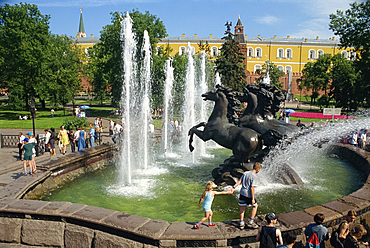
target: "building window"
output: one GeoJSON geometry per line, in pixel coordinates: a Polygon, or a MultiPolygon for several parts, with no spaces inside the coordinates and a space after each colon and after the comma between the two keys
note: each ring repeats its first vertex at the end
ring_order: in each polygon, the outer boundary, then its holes
{"type": "Polygon", "coordinates": [[[254,71],[257,72],[257,70],[261,70],[262,68],[262,66],[260,65],[255,65],[254,67],[254,71]]]}
{"type": "Polygon", "coordinates": [[[292,67],[290,66],[286,66],[285,69],[286,73],[288,74],[292,72],[292,67]]]}
{"type": "Polygon", "coordinates": [[[284,71],[284,67],[282,65],[278,65],[277,67],[280,71],[284,71]]]}
{"type": "Polygon", "coordinates": [[[248,48],[248,55],[246,56],[250,57],[253,57],[253,48],[248,48]]]}
{"type": "Polygon", "coordinates": [[[283,48],[279,48],[278,51],[278,58],[281,58],[279,59],[284,58],[284,49],[283,48]]]}
{"type": "Polygon", "coordinates": [[[288,59],[292,59],[292,49],[286,49],[286,58],[288,59]]]}
{"type": "Polygon", "coordinates": [[[260,48],[256,48],[256,56],[257,58],[261,58],[262,56],[262,49],[260,48]]]}
{"type": "Polygon", "coordinates": [[[320,49],[319,51],[318,49],[318,57],[323,56],[324,55],[324,51],[320,49]]]}
{"type": "Polygon", "coordinates": [[[186,53],[186,47],[182,46],[181,46],[179,50],[179,55],[185,55],[186,53]]]}
{"type": "Polygon", "coordinates": [[[217,57],[218,55],[218,48],[214,46],[213,48],[212,46],[211,53],[211,57],[217,57]]]}
{"type": "Polygon", "coordinates": [[[345,57],[343,58],[348,58],[348,54],[347,51],[344,50],[343,52],[342,50],[341,54],[345,57]]]}
{"type": "Polygon", "coordinates": [[[313,60],[314,59],[315,59],[316,52],[314,51],[316,50],[310,50],[309,53],[309,59],[313,60]]]}

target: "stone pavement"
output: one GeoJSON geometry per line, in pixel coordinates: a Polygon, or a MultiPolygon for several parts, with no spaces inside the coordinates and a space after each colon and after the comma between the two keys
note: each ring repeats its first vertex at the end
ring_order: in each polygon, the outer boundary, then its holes
{"type": "MultiPolygon", "coordinates": [[[[0,148],[0,187],[8,184],[20,177],[22,175],[23,167],[23,161],[18,160],[18,148],[10,148],[4,147],[6,148],[0,148]]],[[[36,167],[39,162],[43,162],[47,160],[57,160],[63,156],[59,151],[56,146],[56,156],[50,156],[50,153],[45,153],[35,158],[36,163],[36,167]]],[[[0,129],[0,133],[10,135],[17,135],[20,131],[24,134],[33,130],[25,129],[0,129]]],[[[111,138],[109,135],[107,127],[104,133],[104,128],[102,135],[102,143],[109,143],[109,144],[113,143],[111,138]]],[[[44,131],[37,129],[35,134],[44,134],[44,131]]],[[[67,153],[71,152],[70,146],[67,146],[67,153]]]]}

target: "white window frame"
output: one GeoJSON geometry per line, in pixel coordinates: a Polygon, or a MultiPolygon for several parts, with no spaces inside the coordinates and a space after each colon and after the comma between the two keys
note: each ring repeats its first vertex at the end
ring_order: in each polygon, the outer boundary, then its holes
{"type": "Polygon", "coordinates": [[[187,50],[185,46],[180,46],[179,51],[179,55],[185,55],[186,54],[186,50],[187,50]]]}
{"type": "Polygon", "coordinates": [[[348,52],[345,50],[344,50],[340,53],[345,56],[343,57],[348,59],[348,52]]]}
{"type": "Polygon", "coordinates": [[[316,51],[314,49],[310,49],[308,54],[308,58],[309,60],[313,60],[316,59],[316,51]],[[314,54],[313,55],[313,56],[310,55],[314,54]]]}
{"type": "Polygon", "coordinates": [[[254,72],[257,72],[257,69],[262,69],[262,66],[258,64],[254,65],[254,72]]]}
{"type": "Polygon", "coordinates": [[[277,67],[280,71],[284,72],[284,66],[282,65],[278,65],[277,67]]]}
{"type": "Polygon", "coordinates": [[[211,57],[217,57],[219,53],[218,48],[217,46],[212,46],[211,49],[211,57]]]}
{"type": "Polygon", "coordinates": [[[286,51],[286,58],[288,59],[292,59],[293,55],[293,50],[289,48],[287,48],[286,51]],[[290,51],[290,55],[289,53],[290,51]]]}
{"type": "Polygon", "coordinates": [[[262,58],[262,48],[258,47],[255,49],[255,57],[258,58],[262,58]],[[259,55],[257,54],[260,53],[259,55]]]}
{"type": "Polygon", "coordinates": [[[317,58],[319,58],[319,57],[324,55],[324,51],[321,49],[320,48],[317,52],[317,58]]]}
{"type": "Polygon", "coordinates": [[[285,73],[293,72],[292,71],[292,66],[288,65],[285,67],[285,73]]]}
{"type": "Polygon", "coordinates": [[[282,48],[278,48],[277,51],[277,58],[281,59],[284,58],[284,49],[282,48]]]}
{"type": "Polygon", "coordinates": [[[254,51],[252,47],[248,47],[247,54],[248,57],[253,57],[254,55],[254,51]]]}

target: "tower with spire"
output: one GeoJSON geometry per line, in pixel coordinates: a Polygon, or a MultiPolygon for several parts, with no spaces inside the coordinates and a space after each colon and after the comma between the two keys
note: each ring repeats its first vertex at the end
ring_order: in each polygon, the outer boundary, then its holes
{"type": "Polygon", "coordinates": [[[79,29],[77,34],[77,38],[84,37],[86,37],[86,33],[85,32],[83,20],[82,13],[82,8],[80,8],[80,16],[79,29]]]}
{"type": "Polygon", "coordinates": [[[240,42],[238,43],[243,43],[245,42],[244,33],[244,27],[241,22],[240,17],[240,15],[239,15],[237,23],[235,26],[235,37],[236,41],[240,42]]]}

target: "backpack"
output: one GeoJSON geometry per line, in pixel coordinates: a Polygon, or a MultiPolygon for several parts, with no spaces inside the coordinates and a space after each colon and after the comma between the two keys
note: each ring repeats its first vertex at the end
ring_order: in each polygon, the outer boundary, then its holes
{"type": "Polygon", "coordinates": [[[314,234],[309,238],[307,242],[308,242],[308,247],[316,248],[320,248],[320,243],[318,237],[316,233],[312,233],[314,234]]]}
{"type": "Polygon", "coordinates": [[[262,227],[261,235],[260,240],[260,248],[275,248],[276,246],[276,241],[274,242],[269,234],[272,232],[274,232],[276,230],[275,228],[268,232],[266,231],[264,227],[262,227]]]}

